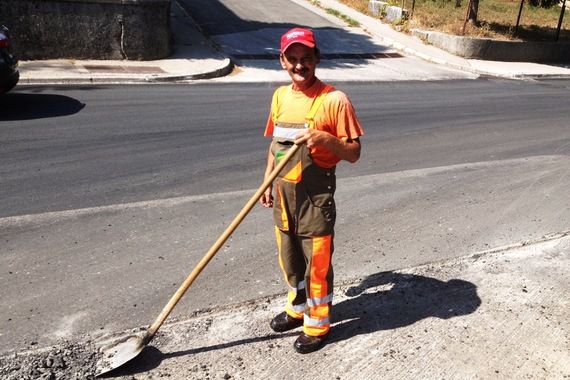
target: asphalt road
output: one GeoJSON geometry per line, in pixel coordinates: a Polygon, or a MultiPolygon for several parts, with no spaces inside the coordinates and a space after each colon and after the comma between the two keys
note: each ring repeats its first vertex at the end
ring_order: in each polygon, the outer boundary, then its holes
{"type": "MultiPolygon", "coordinates": [[[[2,185],[0,189],[0,216],[4,217],[202,194],[250,189],[257,186],[262,169],[267,141],[262,135],[271,96],[276,84],[186,85],[107,87],[22,87],[0,100],[0,158],[2,185]]],[[[554,153],[563,148],[568,139],[568,82],[526,82],[495,80],[471,81],[403,82],[359,84],[343,83],[337,86],[351,96],[366,131],[363,159],[356,165],[339,167],[341,176],[357,176],[492,160],[500,160],[554,153]]]]}
{"type": "Polygon", "coordinates": [[[212,36],[275,28],[290,28],[301,25],[313,28],[339,27],[338,25],[306,10],[306,8],[289,0],[270,0],[259,3],[250,2],[239,0],[196,0],[192,1],[178,0],[182,5],[188,9],[193,18],[202,29],[212,36]]]}
{"type": "MultiPolygon", "coordinates": [[[[0,100],[0,287],[0,352],[48,345],[59,339],[118,331],[150,323],[187,274],[259,185],[268,141],[261,136],[274,84],[38,88],[22,86],[0,100]]],[[[363,156],[357,165],[344,164],[339,170],[339,212],[335,267],[338,282],[467,254],[569,229],[570,201],[567,196],[570,143],[570,82],[521,82],[485,79],[470,81],[339,84],[351,97],[366,131],[363,156]]],[[[174,311],[179,318],[197,309],[238,302],[284,291],[276,260],[269,213],[256,207],[174,311]]]]}

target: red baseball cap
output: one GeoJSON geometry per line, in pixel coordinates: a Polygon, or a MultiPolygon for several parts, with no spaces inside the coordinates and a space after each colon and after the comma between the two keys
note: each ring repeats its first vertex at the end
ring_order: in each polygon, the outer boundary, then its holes
{"type": "Polygon", "coordinates": [[[300,43],[313,49],[317,45],[312,31],[308,29],[300,28],[294,28],[282,35],[280,43],[281,47],[281,53],[285,52],[287,48],[291,45],[295,43],[300,43]]]}

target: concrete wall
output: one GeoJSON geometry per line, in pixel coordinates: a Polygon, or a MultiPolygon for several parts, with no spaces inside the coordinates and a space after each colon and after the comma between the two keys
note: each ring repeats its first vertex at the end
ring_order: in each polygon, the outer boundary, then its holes
{"type": "Polygon", "coordinates": [[[170,0],[0,0],[0,22],[8,27],[11,31],[15,53],[22,60],[67,58],[74,59],[115,59],[148,60],[163,58],[171,54],[170,9],[170,0]]]}
{"type": "Polygon", "coordinates": [[[378,0],[369,0],[368,8],[373,16],[380,17],[386,21],[395,24],[400,23],[404,19],[408,18],[408,10],[404,9],[400,7],[390,5],[386,2],[378,0]]]}
{"type": "Polygon", "coordinates": [[[437,32],[414,30],[412,34],[437,47],[445,50],[451,53],[469,59],[478,59],[485,60],[523,62],[566,63],[570,62],[570,44],[566,43],[544,42],[532,42],[508,41],[448,35],[443,33],[437,32]]]}

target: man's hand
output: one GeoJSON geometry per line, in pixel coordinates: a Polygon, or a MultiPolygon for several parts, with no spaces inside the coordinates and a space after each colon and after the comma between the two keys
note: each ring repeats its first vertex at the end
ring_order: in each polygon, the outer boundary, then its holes
{"type": "Polygon", "coordinates": [[[268,208],[272,208],[273,206],[272,186],[270,186],[262,195],[260,199],[260,202],[263,207],[268,208]]]}
{"type": "Polygon", "coordinates": [[[305,143],[309,149],[317,145],[321,145],[323,146],[342,160],[345,160],[352,163],[356,162],[360,157],[361,145],[359,139],[347,140],[340,139],[326,132],[313,129],[306,129],[296,134],[294,143],[298,145],[305,143]]]}
{"type": "MultiPolygon", "coordinates": [[[[272,184],[267,188],[260,198],[260,202],[263,207],[268,208],[273,208],[272,184]]],[[[270,175],[273,169],[275,160],[273,155],[271,151],[271,143],[269,146],[267,157],[267,163],[264,178],[267,179],[270,175]]]]}
{"type": "Polygon", "coordinates": [[[316,145],[327,145],[327,141],[334,137],[330,134],[326,132],[321,131],[307,128],[298,133],[295,137],[294,144],[300,145],[306,143],[307,147],[310,148],[314,147],[316,145]]]}

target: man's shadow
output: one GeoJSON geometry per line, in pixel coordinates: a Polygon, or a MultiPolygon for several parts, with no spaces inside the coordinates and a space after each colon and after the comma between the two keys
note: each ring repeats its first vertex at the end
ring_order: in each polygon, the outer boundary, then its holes
{"type": "MultiPolygon", "coordinates": [[[[332,330],[325,343],[329,344],[351,338],[357,335],[406,326],[428,317],[436,317],[446,319],[472,313],[482,304],[474,284],[463,280],[453,279],[446,282],[424,276],[391,272],[381,272],[368,277],[359,284],[348,289],[345,294],[349,298],[333,306],[332,311],[332,330]]],[[[194,348],[177,352],[163,353],[153,346],[146,347],[137,358],[105,376],[103,378],[131,375],[148,371],[159,366],[164,359],[223,349],[288,337],[297,336],[299,332],[291,332],[284,334],[273,334],[218,344],[213,346],[194,348]]]]}
{"type": "Polygon", "coordinates": [[[457,316],[471,314],[482,304],[477,292],[477,287],[472,283],[458,279],[453,279],[446,282],[433,278],[417,275],[392,272],[382,272],[369,276],[358,285],[349,288],[344,295],[351,297],[332,306],[332,319],[333,327],[327,343],[331,343],[348,339],[360,334],[366,334],[383,330],[388,330],[410,325],[427,317],[434,317],[448,319],[457,316]]]}

